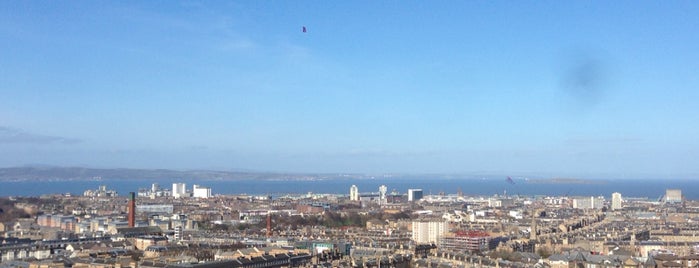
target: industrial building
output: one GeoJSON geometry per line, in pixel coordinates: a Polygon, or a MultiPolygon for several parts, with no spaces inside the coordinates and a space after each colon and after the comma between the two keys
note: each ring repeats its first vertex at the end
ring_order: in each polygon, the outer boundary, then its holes
{"type": "Polygon", "coordinates": [[[408,201],[417,201],[422,199],[423,197],[423,190],[421,189],[409,189],[408,192],[408,201]]]}
{"type": "Polygon", "coordinates": [[[205,187],[198,185],[194,184],[196,185],[193,185],[193,189],[192,193],[194,198],[209,198],[212,196],[211,193],[211,188],[209,187],[205,187]]]}
{"type": "Polygon", "coordinates": [[[668,189],[666,190],[665,199],[665,203],[680,203],[683,201],[682,192],[680,189],[668,189]]]}

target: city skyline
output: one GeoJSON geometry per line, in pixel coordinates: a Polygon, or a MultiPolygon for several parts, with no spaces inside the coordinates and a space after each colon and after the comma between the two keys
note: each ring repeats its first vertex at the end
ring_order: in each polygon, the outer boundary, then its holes
{"type": "Polygon", "coordinates": [[[293,172],[404,173],[456,173],[539,174],[543,176],[695,178],[699,171],[693,160],[699,158],[697,88],[699,84],[692,70],[698,69],[697,2],[654,3],[649,1],[512,3],[506,2],[293,2],[65,2],[0,2],[0,133],[0,168],[33,164],[114,168],[247,170],[293,172]]]}

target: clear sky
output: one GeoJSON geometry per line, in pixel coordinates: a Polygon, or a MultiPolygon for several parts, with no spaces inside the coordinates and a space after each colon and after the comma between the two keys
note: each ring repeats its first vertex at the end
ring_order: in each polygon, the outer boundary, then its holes
{"type": "Polygon", "coordinates": [[[0,167],[36,164],[67,166],[189,169],[233,169],[294,172],[354,172],[538,174],[542,176],[695,178],[699,170],[699,1],[189,1],[0,1],[0,167]]]}

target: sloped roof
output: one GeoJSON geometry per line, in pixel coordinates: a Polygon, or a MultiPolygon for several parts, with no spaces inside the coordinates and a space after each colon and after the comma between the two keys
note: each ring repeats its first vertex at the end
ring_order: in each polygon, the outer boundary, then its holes
{"type": "Polygon", "coordinates": [[[682,267],[684,266],[680,263],[675,261],[664,261],[666,262],[662,262],[662,266],[665,267],[682,267]]]}
{"type": "Polygon", "coordinates": [[[585,262],[587,260],[585,256],[584,256],[582,252],[578,251],[577,251],[573,253],[572,252],[570,259],[569,257],[569,261],[585,262]]]}
{"type": "Polygon", "coordinates": [[[548,257],[549,262],[550,261],[563,261],[567,262],[569,258],[569,256],[565,254],[553,254],[548,257]]]}
{"type": "Polygon", "coordinates": [[[117,233],[126,237],[128,237],[144,235],[161,234],[162,233],[162,229],[160,227],[156,226],[147,226],[143,227],[131,227],[117,228],[117,233]]]}

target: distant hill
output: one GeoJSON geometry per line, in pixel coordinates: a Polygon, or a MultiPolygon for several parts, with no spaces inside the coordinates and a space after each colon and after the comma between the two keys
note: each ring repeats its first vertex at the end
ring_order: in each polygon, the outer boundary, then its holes
{"type": "Polygon", "coordinates": [[[80,167],[20,167],[0,168],[0,181],[62,181],[83,180],[87,181],[92,180],[112,180],[116,179],[133,180],[181,179],[222,180],[253,179],[280,180],[303,180],[327,178],[340,177],[340,175],[296,174],[267,173],[261,172],[245,172],[223,171],[201,170],[189,170],[183,171],[163,169],[127,169],[123,168],[109,169],[86,168],[80,167]]]}

